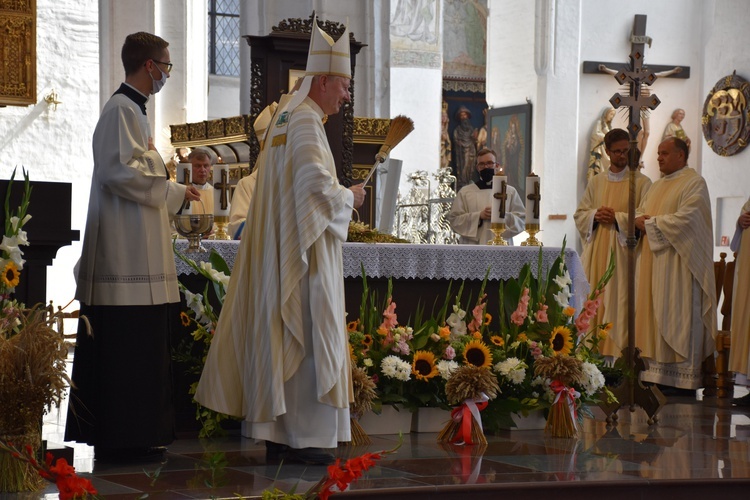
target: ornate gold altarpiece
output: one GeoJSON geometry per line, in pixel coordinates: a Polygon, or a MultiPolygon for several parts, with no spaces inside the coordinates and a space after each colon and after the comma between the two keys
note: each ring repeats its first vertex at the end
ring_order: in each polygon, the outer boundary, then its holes
{"type": "Polygon", "coordinates": [[[0,106],[10,105],[23,106],[31,105],[36,103],[36,0],[0,0],[0,62],[0,106]]]}

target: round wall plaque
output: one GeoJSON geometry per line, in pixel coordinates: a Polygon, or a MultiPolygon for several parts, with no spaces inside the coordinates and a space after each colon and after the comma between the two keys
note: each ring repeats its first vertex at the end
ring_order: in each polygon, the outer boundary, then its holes
{"type": "Polygon", "coordinates": [[[703,107],[702,122],[702,130],[707,143],[715,153],[721,156],[732,156],[743,150],[747,145],[750,138],[750,125],[747,104],[750,100],[750,83],[738,76],[736,72],[721,79],[708,94],[703,107]]]}

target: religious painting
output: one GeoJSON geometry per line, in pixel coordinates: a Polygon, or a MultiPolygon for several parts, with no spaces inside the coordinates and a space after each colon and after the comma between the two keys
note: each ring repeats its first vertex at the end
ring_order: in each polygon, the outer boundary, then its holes
{"type": "Polygon", "coordinates": [[[750,100],[750,83],[734,73],[721,79],[708,94],[703,108],[702,123],[702,130],[707,143],[715,153],[721,156],[732,156],[743,150],[747,145],[750,138],[750,125],[747,105],[750,100]]]}
{"type": "Polygon", "coordinates": [[[444,9],[443,32],[444,36],[443,49],[443,77],[464,80],[485,80],[486,70],[487,25],[488,11],[487,0],[445,0],[443,3],[444,9]]]}
{"type": "Polygon", "coordinates": [[[503,167],[508,178],[508,183],[517,190],[521,198],[525,200],[526,192],[526,177],[531,171],[531,103],[501,108],[490,108],[487,113],[487,121],[490,131],[488,140],[489,148],[495,151],[498,157],[498,161],[503,167]]]}
{"type": "Polygon", "coordinates": [[[426,68],[438,69],[442,66],[441,51],[441,3],[436,0],[394,0],[391,7],[390,24],[391,67],[426,68]]]}

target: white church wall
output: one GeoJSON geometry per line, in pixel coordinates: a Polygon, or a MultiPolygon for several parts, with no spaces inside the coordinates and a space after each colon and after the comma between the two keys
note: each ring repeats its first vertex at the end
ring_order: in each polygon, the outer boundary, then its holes
{"type": "MultiPolygon", "coordinates": [[[[702,0],[671,0],[656,2],[648,0],[637,0],[625,3],[609,1],[583,0],[581,61],[627,62],[630,51],[630,35],[635,14],[647,14],[646,34],[653,39],[651,47],[646,46],[644,61],[647,65],[690,66],[690,79],[659,78],[650,89],[662,102],[650,115],[650,136],[643,158],[645,174],[655,181],[659,176],[656,152],[665,127],[671,120],[671,115],[676,108],[684,108],[687,113],[682,125],[693,144],[691,154],[695,159],[700,153],[700,110],[702,102],[700,89],[703,67],[701,33],[702,0]]],[[[612,75],[584,74],[581,78],[580,132],[578,166],[581,194],[585,186],[586,170],[590,148],[589,143],[594,124],[604,108],[611,107],[608,100],[617,92],[625,93],[612,75]]],[[[627,116],[621,109],[613,121],[613,127],[627,128],[627,116]]],[[[690,165],[700,169],[698,162],[691,160],[690,165]]]]}
{"type": "MultiPolygon", "coordinates": [[[[699,108],[697,112],[701,113],[706,96],[719,80],[736,70],[736,74],[750,81],[750,52],[741,49],[750,45],[750,34],[747,29],[748,13],[746,0],[723,0],[719,2],[711,0],[706,2],[703,8],[704,25],[701,40],[703,48],[700,55],[705,59],[705,65],[700,80],[699,108]]],[[[712,201],[712,209],[714,217],[715,249],[716,260],[720,252],[731,254],[729,247],[722,244],[722,235],[731,240],[741,208],[750,195],[750,176],[747,171],[750,166],[750,152],[747,148],[738,154],[730,157],[719,157],[705,142],[699,125],[692,143],[701,145],[698,156],[702,164],[702,173],[707,182],[712,201]]]]}
{"type": "MultiPolygon", "coordinates": [[[[91,138],[99,113],[99,69],[98,0],[37,0],[37,104],[25,107],[8,106],[1,110],[0,118],[0,178],[8,179],[14,167],[18,167],[17,180],[21,177],[21,167],[26,167],[32,181],[68,182],[72,184],[72,229],[80,230],[82,239],[87,209],[92,165],[91,138]],[[52,89],[56,90],[60,103],[54,111],[43,99],[52,89]]],[[[60,249],[48,271],[48,297],[57,304],[63,305],[73,298],[75,287],[72,270],[80,254],[80,241],[60,249]]],[[[37,206],[33,192],[28,212],[33,216],[37,206]]],[[[30,243],[34,246],[34,234],[29,234],[30,243]]]]}

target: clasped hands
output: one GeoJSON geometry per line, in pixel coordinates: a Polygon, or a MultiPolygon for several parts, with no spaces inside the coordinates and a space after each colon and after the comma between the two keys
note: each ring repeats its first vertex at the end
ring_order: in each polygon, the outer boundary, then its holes
{"type": "Polygon", "coordinates": [[[594,215],[594,221],[600,224],[612,224],[616,222],[615,213],[614,208],[608,207],[603,206],[598,209],[594,215]]]}

